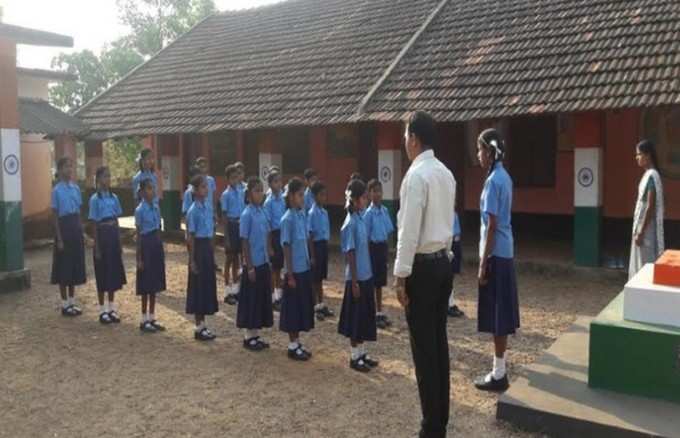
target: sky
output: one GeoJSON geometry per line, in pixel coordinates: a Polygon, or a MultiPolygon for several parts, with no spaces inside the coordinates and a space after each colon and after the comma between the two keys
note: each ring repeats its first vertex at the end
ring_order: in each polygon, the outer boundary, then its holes
{"type": "MultiPolygon", "coordinates": [[[[128,33],[126,27],[119,23],[115,0],[0,0],[3,10],[3,22],[16,25],[72,36],[74,40],[74,49],[26,46],[18,45],[18,65],[24,67],[49,69],[52,58],[61,52],[88,49],[98,52],[104,44],[128,33]]],[[[274,3],[281,0],[215,0],[216,7],[221,11],[254,7],[274,3]]]]}

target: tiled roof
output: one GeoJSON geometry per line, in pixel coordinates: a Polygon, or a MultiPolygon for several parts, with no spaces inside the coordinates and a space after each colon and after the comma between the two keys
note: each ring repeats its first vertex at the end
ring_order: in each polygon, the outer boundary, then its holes
{"type": "Polygon", "coordinates": [[[367,105],[368,117],[378,120],[398,120],[414,109],[428,110],[441,121],[460,121],[547,112],[567,112],[680,103],[680,0],[450,0],[367,105]]]}
{"type": "Polygon", "coordinates": [[[20,98],[19,101],[20,125],[20,132],[27,133],[42,134],[48,136],[53,136],[63,134],[70,134],[78,136],[86,133],[87,129],[79,119],[69,115],[52,106],[46,101],[38,99],[20,98]]]}
{"type": "Polygon", "coordinates": [[[398,120],[414,109],[429,110],[441,121],[459,121],[546,112],[564,112],[680,103],[680,0],[449,0],[438,10],[443,0],[290,0],[267,7],[211,16],[77,113],[99,138],[137,134],[193,132],[299,125],[318,125],[366,120],[398,120]],[[421,30],[412,47],[404,50],[414,35],[421,30]]]}
{"type": "Polygon", "coordinates": [[[327,124],[352,120],[356,115],[360,102],[436,5],[438,0],[291,0],[274,5],[245,11],[218,14],[207,19],[76,114],[92,129],[94,136],[107,137],[135,134],[194,132],[274,126],[327,124]]]}

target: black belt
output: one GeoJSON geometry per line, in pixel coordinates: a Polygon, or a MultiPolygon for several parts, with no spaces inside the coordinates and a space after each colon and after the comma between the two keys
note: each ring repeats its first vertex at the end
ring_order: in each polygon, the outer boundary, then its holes
{"type": "Polygon", "coordinates": [[[420,253],[415,255],[414,260],[416,262],[425,262],[437,260],[439,259],[448,258],[448,252],[444,249],[438,251],[433,253],[425,254],[420,253]]]}
{"type": "Polygon", "coordinates": [[[108,217],[100,220],[97,224],[100,225],[113,225],[117,224],[117,218],[115,217],[108,217]]]}

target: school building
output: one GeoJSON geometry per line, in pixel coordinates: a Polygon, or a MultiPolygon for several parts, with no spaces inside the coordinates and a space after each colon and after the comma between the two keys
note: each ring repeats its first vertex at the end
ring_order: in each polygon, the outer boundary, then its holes
{"type": "MultiPolygon", "coordinates": [[[[569,232],[577,265],[599,266],[605,241],[624,247],[630,245],[630,224],[640,172],[634,161],[634,146],[643,136],[657,141],[665,186],[667,231],[672,244],[680,213],[680,6],[676,0],[287,0],[268,7],[212,15],[87,105],[77,115],[91,131],[87,148],[88,172],[101,163],[102,140],[137,135],[155,150],[162,175],[163,212],[167,228],[179,227],[179,196],[186,183],[189,163],[198,155],[207,156],[221,192],[225,186],[224,165],[239,160],[245,163],[249,174],[263,174],[272,163],[281,166],[286,176],[300,175],[305,168],[314,167],[329,187],[330,204],[342,205],[348,176],[358,170],[365,178],[380,177],[388,205],[396,209],[400,182],[408,164],[403,152],[403,119],[415,109],[431,112],[440,124],[436,154],[452,169],[459,185],[459,206],[473,225],[484,176],[475,159],[476,137],[486,127],[495,126],[503,132],[508,144],[507,166],[515,183],[513,220],[532,233],[569,232]]],[[[475,240],[477,231],[470,225],[468,235],[475,240]]]]}

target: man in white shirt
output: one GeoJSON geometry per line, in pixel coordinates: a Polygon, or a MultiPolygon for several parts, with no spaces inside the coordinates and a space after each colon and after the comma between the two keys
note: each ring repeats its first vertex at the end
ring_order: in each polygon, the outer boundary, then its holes
{"type": "Polygon", "coordinates": [[[447,333],[446,329],[448,300],[453,280],[449,254],[452,244],[456,182],[448,168],[435,157],[432,149],[435,139],[436,128],[434,119],[428,113],[416,112],[409,118],[405,134],[405,147],[411,165],[402,182],[400,193],[400,210],[398,214],[398,236],[397,253],[394,270],[398,298],[406,313],[423,417],[419,437],[424,438],[445,437],[449,416],[449,386],[450,372],[447,333]]]}

